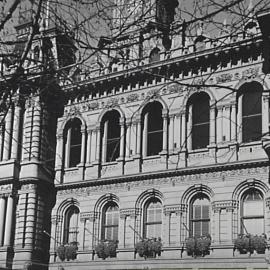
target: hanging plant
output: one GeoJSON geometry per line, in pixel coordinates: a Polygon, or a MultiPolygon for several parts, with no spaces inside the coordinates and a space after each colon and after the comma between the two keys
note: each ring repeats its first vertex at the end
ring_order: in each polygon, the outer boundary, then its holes
{"type": "Polygon", "coordinates": [[[203,236],[199,236],[191,237],[186,240],[186,249],[188,256],[192,256],[195,257],[200,256],[204,257],[204,256],[209,254],[210,250],[211,241],[211,237],[210,235],[207,235],[203,236]]]}
{"type": "Polygon", "coordinates": [[[151,257],[154,258],[161,255],[162,247],[161,237],[157,239],[155,238],[151,239],[143,239],[135,244],[135,253],[138,253],[140,257],[144,257],[146,259],[147,257],[151,257]]]}
{"type": "Polygon", "coordinates": [[[104,240],[100,242],[95,246],[95,252],[99,258],[101,258],[104,260],[109,257],[112,258],[112,257],[116,257],[116,252],[118,245],[118,241],[104,240]]]}

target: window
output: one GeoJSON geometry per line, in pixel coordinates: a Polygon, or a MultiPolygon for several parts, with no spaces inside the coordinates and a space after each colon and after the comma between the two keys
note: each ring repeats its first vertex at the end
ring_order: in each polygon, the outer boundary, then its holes
{"type": "Polygon", "coordinates": [[[161,237],[162,217],[162,205],[160,201],[155,198],[148,201],[145,206],[144,213],[144,238],[156,238],[161,237]]]}
{"type": "Polygon", "coordinates": [[[34,60],[36,64],[39,60],[40,50],[38,46],[37,45],[34,49],[34,60]]]}
{"type": "Polygon", "coordinates": [[[261,139],[262,131],[262,87],[259,83],[255,82],[244,84],[241,90],[242,96],[242,142],[249,142],[259,140],[261,139]]]}
{"type": "Polygon", "coordinates": [[[118,234],[119,214],[119,209],[116,203],[112,202],[110,202],[104,207],[102,215],[102,229],[101,236],[102,240],[118,240],[118,234]]]}
{"type": "Polygon", "coordinates": [[[64,244],[73,242],[77,242],[78,238],[78,232],[79,232],[78,228],[79,210],[76,206],[70,206],[66,212],[64,220],[64,231],[63,242],[64,244]]]}
{"type": "Polygon", "coordinates": [[[69,168],[74,167],[80,163],[81,151],[81,143],[82,139],[81,130],[81,122],[79,119],[75,118],[69,122],[65,131],[65,166],[69,168]]]}
{"type": "Polygon", "coordinates": [[[160,50],[158,48],[154,48],[150,53],[149,58],[149,63],[160,61],[160,50]]]}
{"type": "Polygon", "coordinates": [[[120,151],[120,115],[118,112],[114,110],[105,114],[102,121],[102,153],[103,159],[102,157],[103,162],[109,162],[114,161],[119,157],[120,151]]]}
{"type": "Polygon", "coordinates": [[[255,189],[251,189],[244,193],[244,194],[242,198],[241,221],[241,233],[248,233],[252,234],[257,235],[264,233],[264,206],[263,197],[261,193],[257,190],[255,189]]]}
{"type": "Polygon", "coordinates": [[[159,102],[154,102],[149,104],[144,108],[142,116],[143,116],[143,126],[142,130],[143,134],[142,136],[143,140],[143,155],[146,156],[150,156],[157,155],[162,151],[163,137],[163,125],[162,110],[162,106],[159,102]]]}
{"type": "MultiPolygon", "coordinates": [[[[191,114],[188,118],[192,122],[188,124],[191,125],[191,131],[192,149],[198,149],[205,148],[209,145],[210,119],[210,111],[209,96],[205,93],[197,93],[199,94],[194,94],[190,99],[188,103],[188,113],[191,114]]],[[[189,133],[188,136],[190,136],[189,133]]]]}
{"type": "Polygon", "coordinates": [[[199,236],[206,235],[210,233],[210,204],[209,200],[205,195],[201,194],[197,196],[196,196],[192,203],[191,202],[190,211],[190,220],[191,226],[190,228],[192,236],[199,236]]]}

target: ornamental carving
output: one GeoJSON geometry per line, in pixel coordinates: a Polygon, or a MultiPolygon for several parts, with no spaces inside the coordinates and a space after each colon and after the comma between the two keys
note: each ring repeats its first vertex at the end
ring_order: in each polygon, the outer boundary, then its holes
{"type": "Polygon", "coordinates": [[[243,71],[242,74],[242,78],[247,79],[254,78],[258,75],[259,71],[259,67],[252,67],[254,68],[249,68],[243,71]]]}
{"type": "Polygon", "coordinates": [[[91,212],[81,212],[80,215],[80,220],[82,221],[87,219],[92,220],[94,219],[95,215],[93,211],[91,212]]]}
{"type": "Polygon", "coordinates": [[[183,92],[184,90],[184,86],[177,84],[172,84],[167,87],[168,93],[174,93],[183,92]]]}
{"type": "Polygon", "coordinates": [[[212,207],[213,211],[220,211],[222,209],[230,210],[237,209],[239,204],[238,201],[232,200],[227,200],[223,201],[217,201],[212,203],[212,207]]]}
{"type": "Polygon", "coordinates": [[[94,110],[99,108],[99,103],[97,102],[92,102],[88,104],[88,109],[90,110],[94,110]]]}
{"type": "Polygon", "coordinates": [[[135,217],[137,214],[138,216],[139,209],[136,210],[135,208],[127,208],[125,209],[120,209],[120,218],[125,218],[126,216],[135,217]]]}
{"type": "Polygon", "coordinates": [[[119,102],[119,99],[117,98],[111,98],[107,101],[106,106],[108,108],[112,108],[118,106],[119,102]]]}
{"type": "Polygon", "coordinates": [[[182,205],[177,204],[173,205],[168,205],[164,206],[164,214],[166,215],[170,215],[172,213],[176,213],[178,215],[185,211],[185,207],[186,209],[185,205],[182,205]]]}
{"type": "Polygon", "coordinates": [[[139,94],[134,93],[127,96],[127,102],[132,102],[140,100],[139,99],[139,94]]]}
{"type": "Polygon", "coordinates": [[[217,83],[221,83],[230,82],[233,78],[233,74],[229,73],[224,73],[226,74],[221,74],[221,75],[216,77],[216,81],[217,83]]]}
{"type": "Polygon", "coordinates": [[[155,89],[153,89],[147,92],[147,97],[150,97],[152,99],[158,98],[160,95],[159,90],[155,89]]]}

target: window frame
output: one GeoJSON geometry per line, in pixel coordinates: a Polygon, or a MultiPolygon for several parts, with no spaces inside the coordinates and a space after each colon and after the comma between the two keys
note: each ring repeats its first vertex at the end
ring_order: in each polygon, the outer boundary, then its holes
{"type": "Polygon", "coordinates": [[[63,233],[63,244],[68,244],[72,242],[76,242],[77,243],[79,232],[79,216],[80,212],[79,208],[75,205],[72,205],[68,207],[68,208],[65,212],[64,216],[63,233]],[[77,226],[76,226],[71,227],[75,229],[71,233],[71,228],[70,223],[73,214],[77,214],[76,220],[77,226]],[[75,235],[75,241],[70,241],[70,239],[69,239],[71,235],[75,235]]]}
{"type": "MultiPolygon", "coordinates": [[[[240,219],[240,232],[243,234],[249,233],[246,229],[245,224],[245,220],[251,220],[253,219],[258,220],[262,220],[263,224],[263,233],[265,233],[265,205],[263,193],[259,190],[255,188],[251,188],[247,190],[246,190],[241,197],[240,219]],[[261,197],[261,200],[259,200],[263,205],[262,215],[258,215],[257,213],[253,215],[244,215],[244,208],[245,198],[251,194],[252,194],[253,191],[253,197],[256,191],[261,197]]],[[[256,202],[256,200],[253,201],[256,202]]]]}
{"type": "MultiPolygon", "coordinates": [[[[147,200],[143,208],[143,238],[148,238],[147,234],[148,232],[148,226],[156,226],[160,225],[161,229],[160,232],[160,236],[155,237],[157,238],[162,236],[162,218],[163,212],[162,203],[159,198],[154,197],[147,200]],[[160,204],[160,208],[154,208],[156,211],[157,209],[161,211],[160,216],[161,216],[160,220],[151,221],[147,221],[149,220],[148,211],[149,208],[152,203],[158,203],[160,204]]],[[[156,213],[155,214],[156,216],[156,213]]]]}
{"type": "MultiPolygon", "coordinates": [[[[119,226],[120,212],[118,204],[115,202],[111,201],[107,203],[106,203],[102,210],[101,223],[101,234],[100,236],[101,240],[109,240],[118,241],[119,239],[119,226]],[[109,226],[107,223],[106,225],[108,209],[111,207],[117,207],[117,210],[112,211],[114,215],[117,215],[116,221],[117,219],[117,224],[110,224],[109,226]],[[107,234],[107,230],[109,229],[113,229],[111,230],[114,232],[114,229],[117,233],[117,239],[113,239],[109,239],[105,238],[107,234]]],[[[112,221],[113,220],[115,220],[113,215],[112,221]]],[[[112,236],[114,238],[114,233],[113,232],[112,236]]]]}
{"type": "Polygon", "coordinates": [[[190,237],[200,236],[207,235],[211,233],[211,204],[210,200],[208,196],[202,193],[194,196],[190,202],[189,209],[190,209],[189,218],[189,222],[190,226],[189,227],[189,231],[190,237]],[[194,218],[194,203],[198,200],[207,200],[208,202],[208,214],[209,212],[208,218],[203,218],[203,210],[202,206],[204,206],[203,204],[199,205],[201,206],[200,213],[201,211],[201,217],[199,218],[194,218]],[[206,234],[202,234],[202,226],[203,222],[208,222],[208,231],[206,234]],[[200,230],[200,235],[195,234],[195,232],[194,225],[197,223],[201,223],[200,230]]]}

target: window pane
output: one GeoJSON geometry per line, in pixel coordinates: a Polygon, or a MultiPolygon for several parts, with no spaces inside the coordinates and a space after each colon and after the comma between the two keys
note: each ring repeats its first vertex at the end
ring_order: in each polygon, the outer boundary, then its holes
{"type": "Polygon", "coordinates": [[[109,162],[114,161],[119,157],[120,149],[120,138],[116,138],[118,139],[110,140],[108,138],[107,143],[107,150],[106,161],[109,162]]]}
{"type": "MultiPolygon", "coordinates": [[[[259,235],[263,233],[264,233],[264,218],[256,218],[252,219],[243,219],[243,222],[246,229],[248,233],[255,235],[259,235]]],[[[243,232],[246,233],[246,232],[243,228],[243,232]]]]}
{"type": "Polygon", "coordinates": [[[147,152],[147,156],[158,155],[162,150],[163,136],[163,132],[161,131],[154,133],[148,133],[148,137],[147,152]]]}
{"type": "Polygon", "coordinates": [[[254,115],[256,116],[243,117],[242,122],[243,120],[243,142],[247,142],[259,140],[261,139],[262,131],[262,124],[261,115],[254,115]]]}
{"type": "Polygon", "coordinates": [[[77,145],[75,146],[70,146],[70,158],[69,167],[73,167],[77,166],[80,162],[81,150],[81,145],[77,145]]]}
{"type": "Polygon", "coordinates": [[[257,114],[261,114],[261,110],[262,100],[261,98],[262,94],[260,91],[256,91],[252,92],[244,92],[243,99],[243,116],[245,116],[257,114]]]}
{"type": "Polygon", "coordinates": [[[209,145],[209,123],[205,123],[207,124],[195,125],[193,125],[192,130],[192,149],[196,149],[205,148],[209,145]]]}

